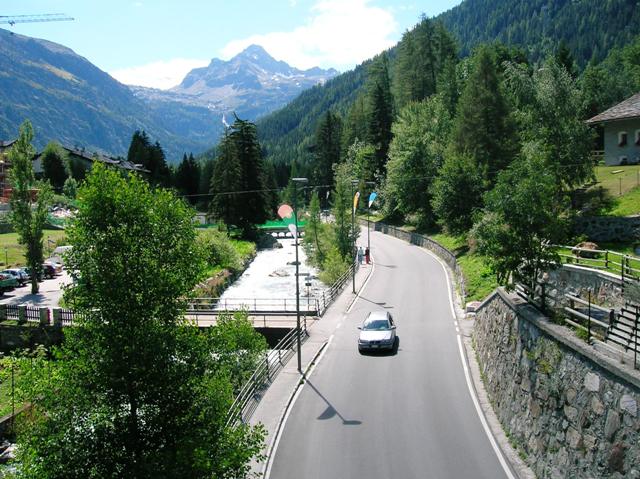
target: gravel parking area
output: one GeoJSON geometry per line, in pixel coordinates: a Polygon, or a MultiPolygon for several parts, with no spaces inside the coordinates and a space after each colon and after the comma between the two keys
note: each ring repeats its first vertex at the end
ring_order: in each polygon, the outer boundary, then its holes
{"type": "Polygon", "coordinates": [[[47,279],[41,282],[38,294],[32,295],[30,283],[26,284],[25,286],[16,288],[12,291],[7,292],[2,296],[0,296],[0,304],[28,305],[32,306],[53,308],[57,307],[63,293],[62,288],[65,285],[71,283],[71,279],[65,270],[53,279],[47,279]]]}

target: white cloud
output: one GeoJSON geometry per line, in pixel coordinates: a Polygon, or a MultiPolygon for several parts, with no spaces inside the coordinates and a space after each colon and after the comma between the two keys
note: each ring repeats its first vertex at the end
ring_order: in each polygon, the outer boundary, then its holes
{"type": "Polygon", "coordinates": [[[274,57],[298,68],[309,68],[315,66],[327,67],[332,66],[342,70],[350,68],[392,46],[396,41],[395,36],[398,26],[390,10],[369,5],[370,0],[320,0],[314,4],[304,25],[287,32],[273,32],[261,35],[255,35],[242,39],[231,41],[221,51],[223,58],[230,58],[251,44],[260,44],[274,57]]]}
{"type": "Polygon", "coordinates": [[[164,61],[158,61],[143,65],[120,69],[109,72],[110,75],[122,83],[129,85],[135,85],[163,89],[167,89],[177,85],[181,82],[189,71],[195,68],[206,66],[209,64],[209,60],[203,60],[179,58],[176,58],[164,61]]]}

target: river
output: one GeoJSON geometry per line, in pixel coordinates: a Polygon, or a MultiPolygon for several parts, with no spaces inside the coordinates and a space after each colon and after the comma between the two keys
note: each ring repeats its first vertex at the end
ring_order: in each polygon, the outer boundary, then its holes
{"type": "MultiPolygon", "coordinates": [[[[268,300],[289,299],[295,299],[295,243],[293,238],[277,238],[283,247],[263,250],[259,251],[247,270],[221,295],[221,300],[258,299],[268,300]]],[[[326,287],[317,277],[318,272],[316,268],[306,264],[307,259],[301,244],[298,249],[300,265],[300,290],[301,302],[306,300],[308,296],[321,296],[326,287]],[[305,286],[308,281],[311,286],[305,286]]]]}

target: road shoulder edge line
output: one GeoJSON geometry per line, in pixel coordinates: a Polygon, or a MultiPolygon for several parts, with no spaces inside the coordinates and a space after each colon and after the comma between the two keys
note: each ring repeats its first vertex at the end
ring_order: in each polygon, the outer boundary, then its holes
{"type": "MultiPolygon", "coordinates": [[[[473,374],[467,349],[469,345],[463,339],[462,331],[456,334],[459,348],[460,356],[468,388],[479,418],[499,461],[508,477],[512,479],[527,479],[536,478],[532,471],[520,458],[507,439],[503,428],[493,410],[487,410],[492,406],[486,401],[481,401],[478,392],[479,387],[484,389],[484,384],[478,384],[479,379],[473,374]],[[488,416],[492,418],[490,422],[488,416]]],[[[450,302],[455,321],[462,323],[456,310],[452,294],[454,282],[451,278],[451,271],[441,258],[433,252],[420,246],[419,249],[435,259],[441,266],[445,272],[449,294],[450,302]]]]}
{"type": "Polygon", "coordinates": [[[283,430],[293,406],[301,393],[308,379],[311,375],[317,364],[326,350],[330,340],[328,340],[323,343],[307,366],[296,387],[291,394],[282,414],[276,432],[274,439],[271,444],[262,473],[264,479],[269,479],[274,457],[282,435],[283,430]]]}

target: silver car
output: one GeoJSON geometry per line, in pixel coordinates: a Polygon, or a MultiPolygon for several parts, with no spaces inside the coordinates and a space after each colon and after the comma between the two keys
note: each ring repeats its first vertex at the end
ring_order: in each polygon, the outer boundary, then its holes
{"type": "Polygon", "coordinates": [[[365,350],[393,349],[396,339],[396,328],[392,316],[386,311],[374,311],[369,314],[360,327],[360,332],[358,340],[358,350],[361,352],[365,350]]]}

